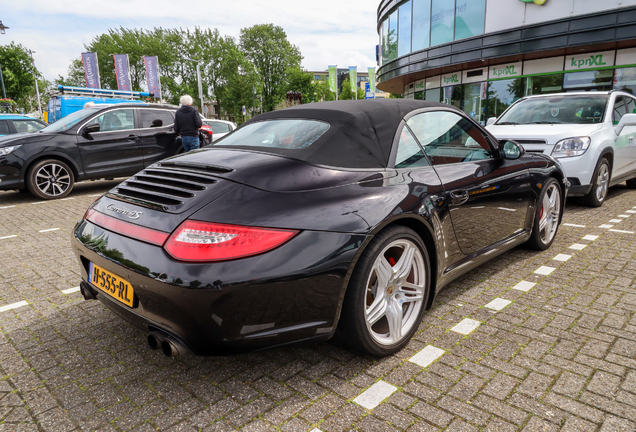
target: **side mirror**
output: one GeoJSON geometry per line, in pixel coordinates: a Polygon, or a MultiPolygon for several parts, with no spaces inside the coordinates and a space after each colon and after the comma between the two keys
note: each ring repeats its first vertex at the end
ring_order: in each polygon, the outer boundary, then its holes
{"type": "Polygon", "coordinates": [[[96,123],[94,123],[84,127],[82,130],[82,135],[88,135],[92,133],[99,132],[100,130],[100,125],[96,123]]]}
{"type": "Polygon", "coordinates": [[[503,140],[499,142],[500,149],[500,153],[504,159],[513,160],[518,159],[525,154],[525,149],[518,143],[514,141],[509,141],[503,140]]]}
{"type": "Polygon", "coordinates": [[[488,126],[494,123],[497,119],[497,117],[492,117],[488,119],[486,123],[486,126],[488,126]]]}
{"type": "Polygon", "coordinates": [[[636,126],[636,114],[625,114],[621,119],[618,124],[615,128],[615,136],[619,136],[625,126],[636,126]]]}

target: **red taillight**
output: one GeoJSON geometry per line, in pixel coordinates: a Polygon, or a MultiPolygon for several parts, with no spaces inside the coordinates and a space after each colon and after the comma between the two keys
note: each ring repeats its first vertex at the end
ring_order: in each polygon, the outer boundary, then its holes
{"type": "Polygon", "coordinates": [[[192,220],[187,220],[178,227],[168,240],[164,249],[174,258],[179,260],[196,262],[215,261],[235,259],[260,254],[278,247],[296,235],[298,231],[261,228],[211,223],[192,220]]]}
{"type": "Polygon", "coordinates": [[[169,235],[169,233],[154,230],[136,225],[109,217],[92,209],[89,209],[83,218],[94,224],[118,234],[133,238],[149,243],[161,246],[164,244],[169,235]]]}

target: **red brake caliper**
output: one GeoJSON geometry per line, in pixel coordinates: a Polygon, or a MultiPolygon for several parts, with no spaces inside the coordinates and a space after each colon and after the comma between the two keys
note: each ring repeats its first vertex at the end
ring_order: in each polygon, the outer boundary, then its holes
{"type": "Polygon", "coordinates": [[[393,257],[389,257],[388,260],[390,264],[392,267],[395,266],[396,262],[394,258],[393,257]]]}

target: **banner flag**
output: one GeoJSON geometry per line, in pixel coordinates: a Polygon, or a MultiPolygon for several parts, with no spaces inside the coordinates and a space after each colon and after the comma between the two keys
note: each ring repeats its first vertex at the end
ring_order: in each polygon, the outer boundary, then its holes
{"type": "Polygon", "coordinates": [[[353,92],[356,96],[357,99],[357,67],[355,66],[350,66],[349,69],[350,81],[352,93],[353,92]]]}
{"type": "Polygon", "coordinates": [[[334,65],[332,66],[328,66],[329,76],[329,86],[332,92],[336,93],[337,95],[337,67],[338,66],[334,65]]]}
{"type": "Polygon", "coordinates": [[[87,87],[97,89],[101,88],[98,64],[97,53],[82,53],[82,61],[84,66],[85,72],[85,76],[87,87]]]}
{"type": "Polygon", "coordinates": [[[369,67],[368,69],[368,73],[370,85],[370,91],[375,94],[376,93],[375,76],[375,68],[373,67],[369,67]]]}
{"type": "Polygon", "coordinates": [[[131,91],[131,81],[129,65],[129,59],[127,54],[113,54],[115,66],[115,71],[117,83],[118,90],[127,91],[131,91]]]}
{"type": "Polygon", "coordinates": [[[161,89],[158,70],[158,56],[144,56],[144,62],[146,71],[146,75],[148,87],[148,91],[154,94],[154,97],[161,99],[161,89]]]}

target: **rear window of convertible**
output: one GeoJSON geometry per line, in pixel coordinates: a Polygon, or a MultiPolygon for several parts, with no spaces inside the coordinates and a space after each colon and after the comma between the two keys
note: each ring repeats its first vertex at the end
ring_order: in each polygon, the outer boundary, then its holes
{"type": "Polygon", "coordinates": [[[261,150],[274,149],[303,150],[308,148],[330,128],[329,124],[325,122],[315,120],[297,119],[283,119],[279,120],[271,120],[248,124],[219,140],[214,146],[253,147],[259,147],[261,150]]]}

